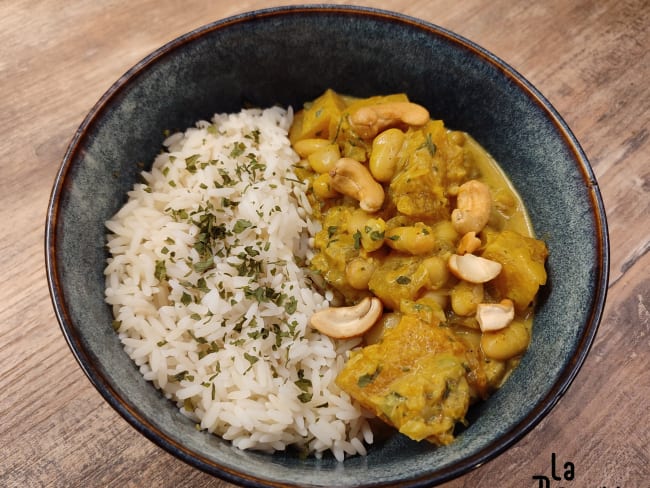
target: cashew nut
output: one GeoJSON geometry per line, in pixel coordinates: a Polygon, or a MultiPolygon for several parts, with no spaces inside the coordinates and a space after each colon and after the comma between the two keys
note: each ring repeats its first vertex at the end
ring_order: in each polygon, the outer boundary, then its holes
{"type": "Polygon", "coordinates": [[[480,248],[481,244],[481,240],[476,236],[476,232],[472,231],[467,233],[461,238],[457,247],[457,254],[461,255],[470,253],[470,254],[480,248]]]}
{"type": "Polygon", "coordinates": [[[451,220],[454,227],[459,233],[463,235],[469,232],[480,232],[488,222],[491,212],[492,201],[490,191],[487,185],[477,180],[470,180],[459,187],[457,198],[457,208],[451,213],[451,220]]]}
{"type": "Polygon", "coordinates": [[[466,254],[462,255],[452,254],[449,259],[448,266],[451,272],[457,277],[471,283],[484,283],[493,279],[501,272],[502,266],[499,262],[490,260],[471,254],[466,254]]]}
{"type": "Polygon", "coordinates": [[[482,303],[478,305],[476,312],[476,318],[482,331],[492,331],[501,330],[511,323],[514,318],[514,305],[512,301],[508,299],[504,299],[499,303],[482,303]]]}
{"type": "Polygon", "coordinates": [[[360,108],[351,114],[350,119],[351,128],[362,138],[366,139],[374,137],[385,128],[398,125],[401,123],[411,126],[421,126],[427,123],[430,119],[428,110],[420,105],[409,102],[388,102],[365,106],[360,108]]]}
{"type": "Polygon", "coordinates": [[[358,200],[360,204],[360,208],[368,212],[375,212],[380,209],[384,201],[385,196],[383,188],[372,176],[366,166],[356,160],[349,158],[340,158],[330,172],[332,188],[341,193],[349,196],[358,200]]]}
{"type": "Polygon", "coordinates": [[[347,307],[332,307],[321,310],[313,314],[310,320],[310,325],[322,333],[332,338],[338,339],[342,339],[354,337],[361,335],[368,330],[378,321],[382,314],[383,310],[383,305],[380,299],[376,297],[366,297],[355,305],[347,307]]]}

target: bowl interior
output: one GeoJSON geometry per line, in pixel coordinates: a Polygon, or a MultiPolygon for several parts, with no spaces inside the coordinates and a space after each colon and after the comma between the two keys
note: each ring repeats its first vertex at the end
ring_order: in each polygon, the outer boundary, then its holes
{"type": "Polygon", "coordinates": [[[468,41],[438,27],[385,11],[346,7],[303,7],[272,9],[220,21],[183,36],[150,55],[121,78],[97,104],[74,136],[54,188],[48,214],[47,263],[53,302],[64,333],[81,366],[104,397],[140,432],[185,461],[228,480],[253,486],[288,484],[304,486],[414,485],[442,481],[463,473],[499,453],[531,429],[552,407],[571,382],[588,351],[600,317],[607,278],[607,238],[602,203],[589,165],[572,134],[545,99],[530,85],[499,60],[468,41]],[[472,423],[451,446],[439,449],[395,435],[372,446],[367,457],[354,457],[341,464],[330,458],[303,460],[291,453],[265,454],[239,451],[215,436],[201,433],[142,377],[122,348],[111,326],[111,310],[104,302],[103,270],[106,258],[104,222],[120,208],[142,168],[147,168],[160,149],[164,130],[183,129],[218,112],[238,111],[245,106],[291,105],[298,108],[328,88],[356,96],[405,92],[450,127],[470,132],[500,163],[524,199],[538,236],[547,242],[549,282],[540,296],[531,347],[507,384],[488,401],[471,409],[472,423]]]}

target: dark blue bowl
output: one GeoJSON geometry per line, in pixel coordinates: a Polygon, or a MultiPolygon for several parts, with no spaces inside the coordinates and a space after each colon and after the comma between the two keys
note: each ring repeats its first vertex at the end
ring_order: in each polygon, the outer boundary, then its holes
{"type": "Polygon", "coordinates": [[[251,486],[429,486],[454,478],[488,461],[514,444],[546,415],[566,391],[586,358],[600,320],[607,290],[609,255],[605,213],[594,174],[579,144],[557,112],[531,84],[502,61],[475,44],[435,25],[387,11],[343,6],[306,6],[263,10],[221,20],[180,37],[149,55],[120,78],[92,109],[72,139],[55,182],[48,210],[46,234],[46,265],[52,300],[63,333],[82,368],[103,397],[136,429],[165,450],[200,469],[234,483],[251,486]],[[183,129],[218,112],[239,111],[243,106],[300,105],[328,88],[356,96],[405,92],[452,128],[468,131],[499,161],[527,204],[537,235],[547,241],[549,282],[539,300],[532,343],[521,364],[504,387],[489,400],[471,409],[472,423],[451,446],[440,448],[411,441],[397,434],[371,447],[368,455],[337,463],[333,458],[303,459],[287,453],[272,455],[240,451],[214,435],[202,433],[142,377],[123,350],[112,328],[111,309],[104,303],[105,222],[123,204],[144,163],[151,162],[161,146],[164,129],[183,129]]]}

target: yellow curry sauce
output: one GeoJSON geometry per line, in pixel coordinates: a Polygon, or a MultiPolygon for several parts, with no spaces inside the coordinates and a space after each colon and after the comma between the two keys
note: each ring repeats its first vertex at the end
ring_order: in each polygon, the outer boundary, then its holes
{"type": "Polygon", "coordinates": [[[542,241],[535,239],[522,201],[494,159],[467,133],[448,130],[440,120],[431,120],[427,112],[402,94],[356,99],[329,90],[297,113],[290,131],[291,144],[303,159],[297,174],[310,184],[310,200],[322,228],[313,241],[315,254],[310,266],[336,294],[340,306],[350,306],[371,295],[382,300],[383,314],[365,334],[363,346],[352,353],[336,383],[366,408],[410,438],[444,445],[452,442],[456,423],[464,423],[470,403],[487,397],[504,382],[530,343],[534,297],[547,278],[544,265],[548,250],[542,241]],[[460,264],[488,272],[485,278],[465,273],[460,264]]]}

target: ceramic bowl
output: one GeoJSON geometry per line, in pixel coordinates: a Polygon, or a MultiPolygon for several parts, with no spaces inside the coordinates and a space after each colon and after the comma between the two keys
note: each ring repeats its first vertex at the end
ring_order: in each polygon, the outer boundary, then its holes
{"type": "Polygon", "coordinates": [[[538,90],[504,62],[467,39],[429,23],[387,11],[355,7],[322,5],[266,9],[220,20],[178,38],[150,54],[121,77],[94,106],[73,137],[55,181],[47,215],[46,264],[52,300],[60,326],[77,361],[104,399],[144,436],[187,463],[230,482],[253,487],[270,486],[431,486],[465,473],[502,453],[525,435],[553,408],[572,382],[587,355],[600,320],[606,293],[609,253],[605,214],[597,183],[583,151],[562,118],[538,90]],[[143,167],[135,162],[151,162],[161,147],[164,129],[182,129],[217,112],[239,111],[243,106],[301,106],[328,88],[356,96],[404,92],[452,128],[470,132],[499,162],[526,202],[537,235],[549,246],[548,284],[540,294],[531,347],[507,383],[491,399],[470,409],[471,425],[450,445],[441,449],[396,434],[370,447],[368,455],[353,457],[340,463],[330,457],[304,459],[289,453],[267,454],[238,450],[219,437],[201,432],[142,377],[124,351],[113,329],[111,311],[104,301],[103,270],[107,256],[104,222],[119,209],[143,167]]]}

